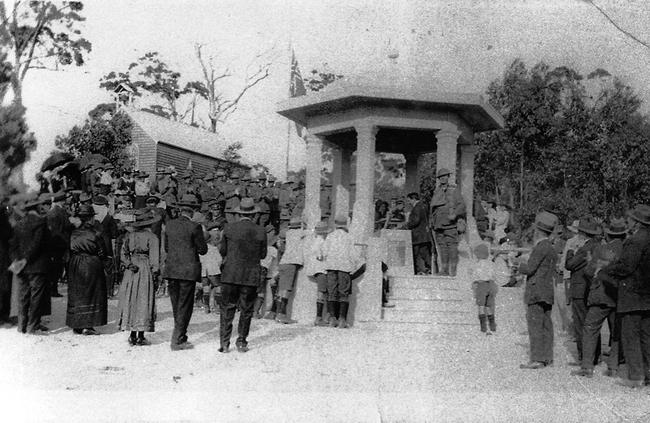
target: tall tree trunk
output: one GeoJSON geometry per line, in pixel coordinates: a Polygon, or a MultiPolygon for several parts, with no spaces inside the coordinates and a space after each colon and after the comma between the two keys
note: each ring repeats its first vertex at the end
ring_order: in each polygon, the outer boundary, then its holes
{"type": "Polygon", "coordinates": [[[15,73],[11,78],[11,84],[14,97],[13,98],[13,104],[19,105],[21,106],[23,105],[22,100],[22,82],[15,73]]]}
{"type": "Polygon", "coordinates": [[[524,204],[524,150],[522,146],[520,161],[520,201],[519,208],[523,210],[524,204]]]}
{"type": "Polygon", "coordinates": [[[211,116],[210,118],[210,130],[211,132],[216,133],[217,119],[215,118],[214,120],[211,116]]]}

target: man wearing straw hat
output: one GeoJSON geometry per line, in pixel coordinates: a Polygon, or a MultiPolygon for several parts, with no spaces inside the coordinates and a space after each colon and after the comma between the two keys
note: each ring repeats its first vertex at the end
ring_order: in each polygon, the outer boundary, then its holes
{"type": "Polygon", "coordinates": [[[254,310],[254,303],[257,296],[257,289],[260,283],[261,269],[260,261],[266,257],[267,251],[267,237],[265,229],[254,223],[255,214],[259,211],[252,198],[244,197],[234,211],[238,218],[237,222],[229,223],[224,229],[219,249],[224,263],[221,279],[222,293],[222,298],[220,314],[220,345],[219,352],[228,353],[235,313],[238,308],[240,312],[236,345],[239,352],[248,352],[248,343],[247,339],[254,310]]]}
{"type": "Polygon", "coordinates": [[[610,286],[617,288],[617,311],[621,317],[621,341],[628,371],[628,378],[618,382],[623,385],[634,388],[639,388],[643,386],[650,372],[648,365],[650,361],[650,205],[638,205],[628,213],[630,228],[633,234],[624,242],[620,258],[613,263],[603,268],[601,272],[613,276],[615,282],[605,278],[604,282],[610,286]]]}
{"type": "Polygon", "coordinates": [[[180,216],[166,223],[165,238],[165,245],[166,257],[163,278],[168,280],[168,287],[174,319],[174,328],[171,340],[171,350],[174,351],[193,348],[192,344],[188,343],[187,330],[192,314],[196,283],[201,279],[201,267],[199,256],[207,253],[207,246],[201,225],[192,221],[193,212],[201,206],[190,198],[177,204],[180,209],[180,216]]]}
{"type": "Polygon", "coordinates": [[[530,343],[530,359],[528,363],[520,365],[520,369],[541,369],[553,363],[553,325],[551,317],[552,306],[554,301],[553,285],[556,269],[557,254],[549,238],[558,222],[557,216],[547,212],[539,212],[535,219],[534,240],[534,247],[527,262],[519,264],[519,272],[527,276],[524,294],[524,300],[527,305],[527,312],[526,316],[530,343]]]}

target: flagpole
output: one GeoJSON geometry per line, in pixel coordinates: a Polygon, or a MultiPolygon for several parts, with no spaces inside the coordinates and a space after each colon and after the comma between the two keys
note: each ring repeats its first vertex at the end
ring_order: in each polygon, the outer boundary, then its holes
{"type": "MultiPolygon", "coordinates": [[[[289,165],[290,145],[291,123],[292,121],[288,120],[287,125],[287,141],[286,150],[285,173],[285,180],[289,181],[288,180],[289,165]]],[[[288,89],[289,93],[289,97],[291,97],[292,70],[292,55],[291,34],[290,39],[288,44],[289,62],[289,84],[288,89]]]]}

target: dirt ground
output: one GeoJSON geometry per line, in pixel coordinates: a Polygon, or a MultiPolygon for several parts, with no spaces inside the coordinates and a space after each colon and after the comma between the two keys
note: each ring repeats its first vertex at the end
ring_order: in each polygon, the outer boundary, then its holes
{"type": "Polygon", "coordinates": [[[0,328],[0,385],[2,409],[12,418],[3,421],[40,421],[83,422],[97,421],[316,422],[492,422],[650,422],[650,387],[637,391],[615,385],[615,379],[603,376],[604,364],[600,365],[593,380],[569,376],[570,345],[563,336],[556,336],[554,367],[533,371],[519,370],[519,364],[527,361],[528,343],[520,288],[502,288],[497,299],[498,333],[491,337],[481,334],[477,325],[442,329],[418,324],[359,323],[347,330],[315,327],[308,323],[284,326],[265,320],[254,320],[249,340],[251,349],[246,355],[233,351],[228,354],[218,354],[218,314],[206,314],[196,308],[188,331],[194,350],[170,352],[169,343],[173,321],[168,298],[159,298],[156,332],[149,335],[152,346],[130,347],[126,341],[128,334],[117,331],[114,320],[117,301],[110,301],[109,325],[99,328],[101,336],[74,335],[64,324],[66,298],[54,299],[54,314],[48,323],[53,332],[43,336],[24,336],[12,328],[0,328]]]}

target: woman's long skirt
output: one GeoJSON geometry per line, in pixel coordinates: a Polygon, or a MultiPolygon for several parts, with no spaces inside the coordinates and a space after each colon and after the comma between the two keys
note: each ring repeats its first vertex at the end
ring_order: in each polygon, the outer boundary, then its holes
{"type": "Polygon", "coordinates": [[[74,329],[80,329],[98,326],[107,325],[107,294],[103,263],[98,256],[82,254],[72,254],[68,269],[68,303],[66,321],[66,325],[74,329]]]}
{"type": "Polygon", "coordinates": [[[133,272],[129,269],[125,269],[119,293],[119,307],[118,324],[121,330],[153,332],[155,319],[155,288],[153,278],[150,269],[149,259],[147,255],[135,254],[131,257],[131,262],[139,268],[137,272],[133,272]]]}

